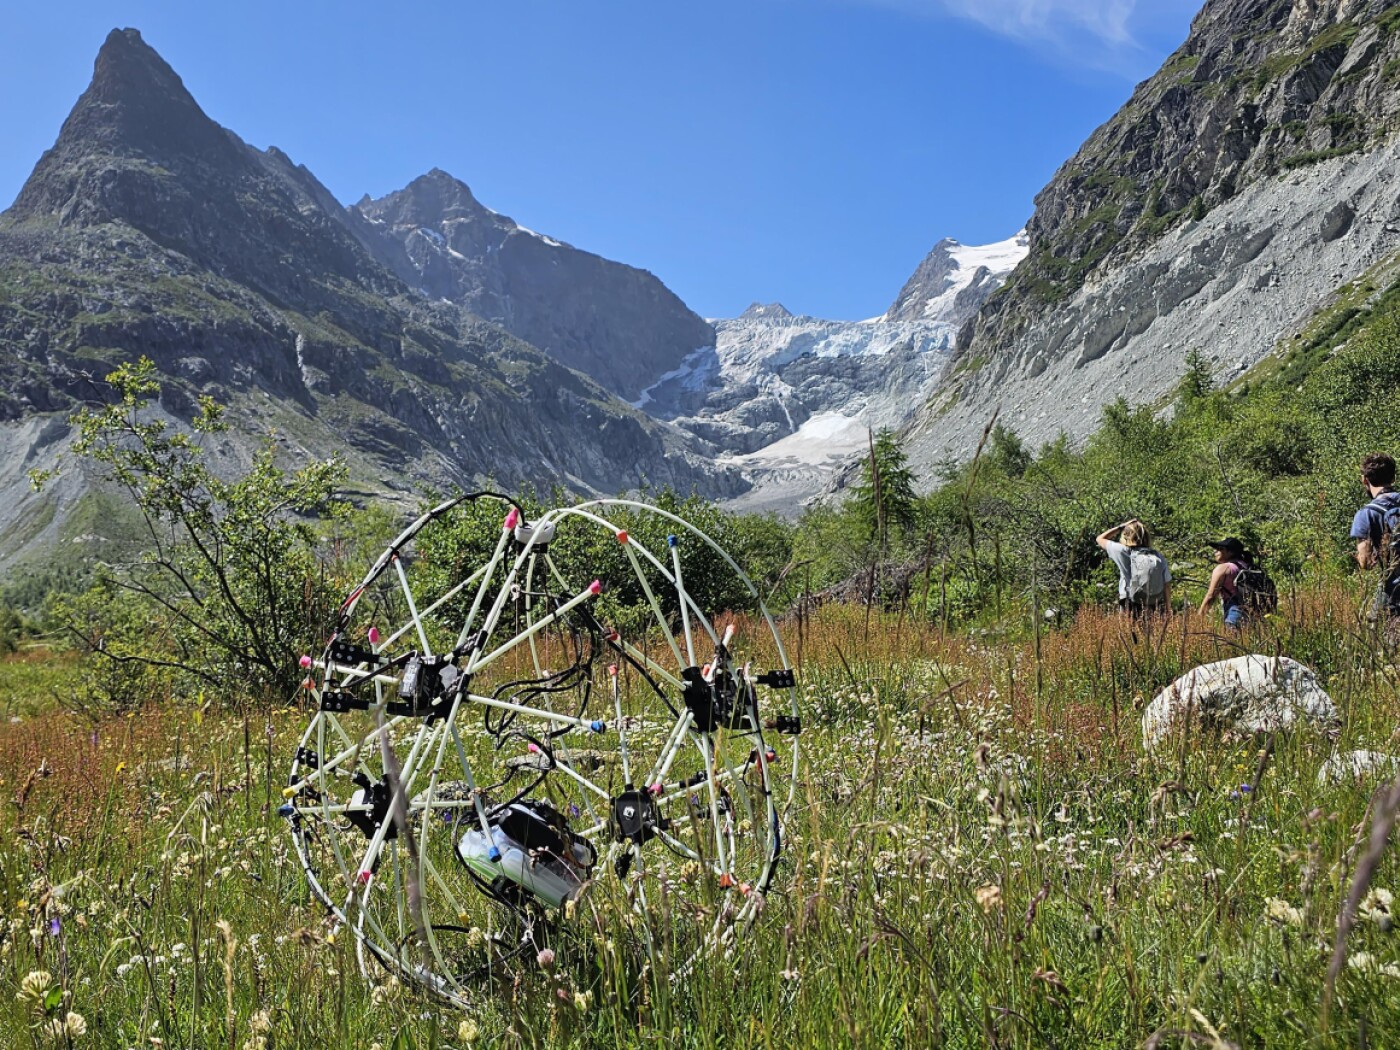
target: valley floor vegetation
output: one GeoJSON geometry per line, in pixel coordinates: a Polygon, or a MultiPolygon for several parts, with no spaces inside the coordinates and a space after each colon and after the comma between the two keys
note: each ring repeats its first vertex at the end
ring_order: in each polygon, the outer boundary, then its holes
{"type": "MultiPolygon", "coordinates": [[[[287,760],[307,713],[298,707],[195,708],[168,704],[90,718],[54,711],[0,728],[4,813],[0,821],[0,1026],[8,1045],[145,1047],[788,1046],[1106,1047],[1385,1046],[1400,1042],[1400,942],[1391,917],[1400,861],[1370,841],[1383,808],[1374,782],[1318,778],[1333,748],[1399,749],[1400,674],[1356,625],[1354,589],[1334,586],[1304,590],[1242,639],[1222,637],[1194,615],[1141,624],[1090,608],[1038,640],[973,637],[893,614],[830,605],[802,621],[800,663],[806,758],[786,826],[786,858],[754,927],[678,981],[639,951],[634,918],[584,899],[551,959],[518,980],[482,987],[478,1005],[465,1013],[439,1007],[384,975],[362,980],[350,937],[335,932],[307,890],[278,809],[287,760]],[[1189,666],[1240,651],[1290,649],[1325,668],[1344,721],[1339,741],[1317,734],[1226,740],[1188,736],[1153,757],[1140,749],[1140,710],[1155,688],[1189,666]],[[1375,861],[1336,982],[1327,979],[1340,913],[1363,859],[1375,861]]],[[[661,893],[650,922],[659,934],[704,920],[669,910],[661,893]]]]}
{"type": "MultiPolygon", "coordinates": [[[[1388,644],[1360,615],[1374,584],[1348,562],[1347,522],[1363,501],[1356,468],[1364,452],[1400,448],[1400,320],[1381,310],[1341,346],[1306,347],[1271,370],[1222,386],[1198,354],[1170,405],[1107,407],[1100,432],[1079,450],[1060,440],[1034,451],[994,424],[971,461],[916,479],[891,434],[874,439],[863,477],[844,506],[809,510],[797,523],[735,515],[667,491],[648,498],[700,524],[746,565],[777,611],[799,674],[806,758],[785,823],[786,857],[754,928],[681,979],[637,950],[636,919],[584,900],[557,953],[523,978],[483,989],[476,1009],[447,1011],[383,976],[361,979],[351,939],[336,934],[308,893],[277,810],[288,758],[307,713],[297,697],[299,654],[319,651],[333,610],[403,523],[386,508],[349,506],[335,462],[283,471],[270,451],[232,481],[206,467],[198,442],[223,427],[219,406],[201,402],[189,434],[164,428],[143,410],[159,388],[144,362],[117,369],[112,404],[79,415],[77,452],[106,472],[147,531],[138,553],[101,567],[32,573],[4,589],[0,639],[0,1028],[7,1046],[219,1047],[652,1046],[1242,1047],[1400,1045],[1400,945],[1391,916],[1400,863],[1385,841],[1400,800],[1382,781],[1318,776],[1337,748],[1400,752],[1400,672],[1388,644]],[[1140,747],[1140,712],[1158,689],[1192,666],[1245,652],[1289,655],[1316,670],[1342,712],[1341,731],[1240,739],[1186,735],[1151,756],[1140,747]],[[1188,604],[1204,588],[1207,539],[1240,535],[1280,582],[1280,609],[1236,635],[1189,611],[1138,623],[1110,612],[1116,577],[1092,542],[1102,528],[1134,516],[1151,524],[1188,604]],[[1353,886],[1362,894],[1342,938],[1338,921],[1353,886]]],[[[409,570],[427,591],[473,560],[500,523],[466,516],[409,570]]],[[[607,572],[618,546],[560,543],[559,556],[607,572]]],[[[698,921],[663,905],[648,920],[662,933],[698,921]]],[[[624,622],[634,597],[616,593],[609,614],[624,622]]],[[[721,588],[703,600],[719,610],[731,599],[721,588]]]]}

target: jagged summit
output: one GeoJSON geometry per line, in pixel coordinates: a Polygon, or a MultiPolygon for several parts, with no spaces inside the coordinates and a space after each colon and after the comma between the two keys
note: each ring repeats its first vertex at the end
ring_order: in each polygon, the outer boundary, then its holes
{"type": "Polygon", "coordinates": [[[697,350],[714,345],[714,331],[651,273],[603,258],[527,228],[478,202],[466,184],[437,167],[401,189],[377,199],[364,198],[352,210],[373,232],[371,251],[408,286],[430,299],[447,299],[502,327],[630,400],[697,350]]]}
{"type": "Polygon", "coordinates": [[[794,316],[783,304],[776,302],[764,304],[755,301],[740,314],[740,319],[788,319],[794,316]]]}
{"type": "Polygon", "coordinates": [[[204,113],[173,70],[135,29],[115,29],[108,35],[95,60],[92,80],[66,119],[54,146],[43,155],[17,199],[11,213],[24,215],[54,212],[70,201],[78,187],[77,165],[85,158],[96,155],[147,160],[163,167],[194,160],[204,164],[236,164],[241,145],[204,113]]]}
{"type": "Polygon", "coordinates": [[[885,320],[906,321],[936,318],[957,328],[973,316],[989,296],[1028,254],[1027,232],[1023,230],[1007,240],[980,246],[968,246],[952,238],[944,238],[938,241],[908,280],[885,315],[885,320]]]}
{"type": "MultiPolygon", "coordinates": [[[[186,419],[197,396],[209,395],[227,406],[231,428],[217,451],[227,465],[246,464],[270,427],[288,436],[278,444],[303,460],[340,454],[365,486],[403,491],[485,479],[613,492],[649,481],[701,489],[718,472],[673,433],[640,415],[586,377],[564,366],[545,342],[526,343],[455,304],[415,294],[424,282],[404,283],[378,257],[391,232],[342,206],[315,176],[280,149],[257,150],[206,116],[168,64],[131,29],[109,36],[95,63],[93,78],[29,179],[15,207],[0,216],[0,461],[28,464],[58,454],[73,406],[106,395],[100,379],[116,363],[147,356],[161,375],[160,409],[186,419]]],[[[443,227],[480,226],[453,216],[486,213],[459,181],[438,170],[417,181],[410,197],[429,198],[443,227]]],[[[0,534],[26,513],[44,522],[50,540],[62,528],[63,513],[33,503],[13,474],[0,478],[0,534]]],[[[512,308],[551,312],[558,299],[546,288],[534,303],[517,297],[512,308]]],[[[581,312],[558,329],[589,334],[594,316],[581,312]]],[[[416,252],[444,236],[426,225],[412,236],[416,252]]],[[[514,241],[546,244],[504,220],[514,241]]],[[[616,361],[617,369],[642,371],[635,362],[616,361]]]]}
{"type": "Polygon", "coordinates": [[[380,203],[367,198],[357,206],[366,211],[373,205],[382,204],[380,211],[394,209],[400,221],[409,222],[434,223],[450,219],[482,217],[492,213],[477,200],[467,184],[440,168],[434,167],[429,172],[414,179],[403,189],[388,195],[380,203]]]}

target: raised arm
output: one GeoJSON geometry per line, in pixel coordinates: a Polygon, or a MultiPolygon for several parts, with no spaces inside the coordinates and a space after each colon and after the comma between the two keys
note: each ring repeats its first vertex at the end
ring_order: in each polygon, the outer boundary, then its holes
{"type": "Polygon", "coordinates": [[[1107,543],[1116,541],[1118,537],[1127,524],[1131,524],[1131,520],[1109,528],[1097,536],[1095,541],[1098,546],[1102,548],[1106,548],[1107,543]]]}

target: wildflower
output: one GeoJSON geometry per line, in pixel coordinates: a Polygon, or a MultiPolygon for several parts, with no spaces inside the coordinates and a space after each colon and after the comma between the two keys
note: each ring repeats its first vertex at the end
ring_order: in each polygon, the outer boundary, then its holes
{"type": "Polygon", "coordinates": [[[259,1010],[253,1014],[249,1021],[249,1028],[252,1033],[260,1035],[270,1033],[272,1026],[271,1019],[267,1010],[259,1010]]]}
{"type": "Polygon", "coordinates": [[[87,1033],[87,1024],[85,1019],[82,1015],[69,1010],[66,1015],[63,1026],[66,1034],[69,1038],[79,1038],[87,1033]]]}
{"type": "Polygon", "coordinates": [[[585,1012],[591,1003],[592,991],[587,992],[575,991],[573,998],[573,1004],[576,1010],[580,1012],[585,1012]]]}
{"type": "Polygon", "coordinates": [[[1377,969],[1375,957],[1367,952],[1358,952],[1349,956],[1347,963],[1348,967],[1364,973],[1373,972],[1377,969]]]}
{"type": "Polygon", "coordinates": [[[552,966],[555,961],[555,952],[549,948],[542,948],[537,955],[537,963],[542,967],[547,968],[552,966]]]}
{"type": "Polygon", "coordinates": [[[460,1024],[458,1030],[458,1038],[465,1046],[471,1046],[477,1042],[480,1034],[478,1024],[473,1020],[469,1018],[463,1020],[460,1024]]]}
{"type": "Polygon", "coordinates": [[[1393,924],[1393,897],[1390,891],[1380,888],[1372,888],[1359,906],[1358,913],[1361,918],[1372,922],[1381,927],[1382,931],[1388,931],[1393,924]]]}
{"type": "Polygon", "coordinates": [[[21,980],[21,989],[17,999],[22,1002],[31,1001],[37,1006],[43,1006],[54,985],[53,976],[47,971],[31,971],[21,980]]]}
{"type": "Polygon", "coordinates": [[[1282,899],[1270,896],[1265,903],[1265,916],[1270,920],[1283,925],[1302,926],[1304,921],[1302,912],[1282,899]]]}
{"type": "Polygon", "coordinates": [[[1001,907],[1002,899],[1000,888],[995,885],[987,885],[974,890],[974,896],[978,904],[984,912],[989,914],[993,911],[1001,907]]]}

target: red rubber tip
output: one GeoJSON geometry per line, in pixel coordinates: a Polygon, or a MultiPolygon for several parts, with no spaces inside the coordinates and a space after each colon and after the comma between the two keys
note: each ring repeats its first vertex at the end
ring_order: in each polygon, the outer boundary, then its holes
{"type": "Polygon", "coordinates": [[[589,586],[588,590],[591,594],[596,595],[600,593],[602,589],[601,581],[595,579],[589,586]]]}
{"type": "Polygon", "coordinates": [[[614,629],[609,632],[606,639],[611,642],[616,642],[620,640],[620,633],[614,629]]]}
{"type": "Polygon", "coordinates": [[[621,530],[616,533],[616,537],[619,543],[624,545],[629,542],[629,535],[625,530],[621,530]]]}
{"type": "Polygon", "coordinates": [[[360,885],[364,885],[368,883],[372,876],[371,872],[367,870],[358,871],[357,880],[360,885]]]}
{"type": "Polygon", "coordinates": [[[303,688],[309,691],[314,690],[315,686],[315,681],[309,677],[302,682],[303,688]]]}
{"type": "Polygon", "coordinates": [[[368,640],[371,645],[377,645],[380,640],[380,633],[376,627],[370,627],[368,633],[368,640]]]}

